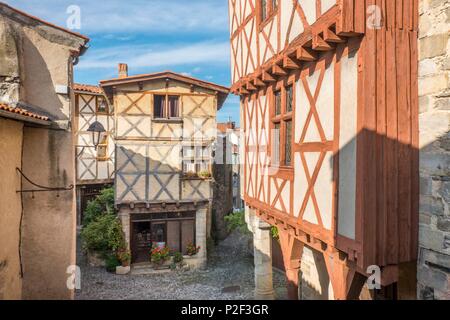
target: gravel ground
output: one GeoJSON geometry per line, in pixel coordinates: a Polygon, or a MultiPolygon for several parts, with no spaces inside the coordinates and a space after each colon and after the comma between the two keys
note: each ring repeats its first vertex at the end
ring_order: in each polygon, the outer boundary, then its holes
{"type": "MultiPolygon", "coordinates": [[[[253,300],[254,276],[253,257],[245,250],[248,239],[238,233],[234,233],[213,249],[209,257],[207,270],[183,271],[174,271],[170,273],[157,275],[135,275],[119,276],[107,272],[102,268],[91,268],[84,261],[80,261],[82,278],[81,283],[82,289],[76,292],[76,300],[94,300],[98,299],[117,300],[253,300]],[[223,293],[223,288],[235,287],[233,292],[223,293]]],[[[274,271],[274,285],[276,293],[278,299],[284,299],[286,294],[284,275],[274,271]]]]}

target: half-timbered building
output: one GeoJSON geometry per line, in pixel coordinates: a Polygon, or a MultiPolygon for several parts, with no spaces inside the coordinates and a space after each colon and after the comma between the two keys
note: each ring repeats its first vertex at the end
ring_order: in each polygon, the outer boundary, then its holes
{"type": "Polygon", "coordinates": [[[152,246],[166,246],[173,250],[187,254],[187,245],[192,244],[200,247],[200,252],[188,262],[195,267],[203,267],[206,262],[206,241],[211,228],[212,187],[211,170],[213,159],[213,148],[216,138],[216,113],[221,107],[229,92],[228,88],[171,72],[163,72],[145,75],[127,76],[127,65],[121,64],[119,68],[119,78],[104,81],[100,84],[114,108],[116,153],[115,160],[115,201],[123,226],[127,242],[131,250],[133,263],[149,261],[149,251],[152,246]]]}
{"type": "Polygon", "coordinates": [[[291,299],[298,298],[300,284],[302,297],[340,299],[358,298],[369,275],[374,274],[382,290],[376,291],[390,297],[415,297],[415,276],[414,267],[417,256],[418,201],[418,142],[417,55],[418,1],[329,0],[229,0],[230,15],[232,70],[232,92],[241,95],[241,125],[245,131],[244,152],[243,194],[246,204],[246,218],[254,235],[256,296],[263,299],[273,297],[271,261],[270,226],[278,226],[291,299]]]}
{"type": "Polygon", "coordinates": [[[114,113],[113,106],[109,104],[101,88],[97,86],[78,84],[74,84],[73,88],[75,96],[75,115],[74,119],[76,166],[77,188],[77,221],[80,226],[82,223],[83,212],[85,211],[88,201],[93,200],[100,192],[104,188],[111,187],[114,181],[114,154],[115,150],[114,137],[114,113]],[[94,145],[97,143],[88,130],[94,123],[99,123],[104,131],[99,138],[98,145],[94,145]]]}

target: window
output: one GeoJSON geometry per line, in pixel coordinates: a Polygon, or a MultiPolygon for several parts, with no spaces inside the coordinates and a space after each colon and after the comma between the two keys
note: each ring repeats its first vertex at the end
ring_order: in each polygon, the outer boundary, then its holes
{"type": "Polygon", "coordinates": [[[292,86],[288,86],[286,89],[286,112],[292,112],[293,108],[293,88],[292,86]]]}
{"type": "Polygon", "coordinates": [[[285,151],[284,164],[287,166],[291,166],[292,162],[292,121],[286,121],[285,124],[285,142],[286,140],[285,147],[285,151]]]}
{"type": "Polygon", "coordinates": [[[282,97],[281,91],[277,91],[276,93],[275,91],[275,115],[281,115],[282,102],[281,95],[282,97]]]}
{"type": "Polygon", "coordinates": [[[267,0],[261,0],[261,19],[262,21],[266,20],[267,16],[267,0]]]}
{"type": "Polygon", "coordinates": [[[273,167],[279,165],[288,167],[292,167],[292,149],[293,129],[292,114],[294,107],[294,100],[293,95],[294,85],[290,84],[285,87],[283,87],[279,90],[273,92],[273,98],[272,125],[271,144],[271,159],[273,167]]]}
{"type": "Polygon", "coordinates": [[[280,153],[279,153],[281,146],[280,135],[281,127],[280,123],[275,123],[274,125],[274,129],[272,133],[272,164],[276,166],[280,165],[280,153]]]}
{"type": "Polygon", "coordinates": [[[179,97],[177,96],[170,96],[168,97],[169,107],[169,117],[172,118],[178,118],[179,116],[179,97]]]}
{"type": "Polygon", "coordinates": [[[108,112],[108,105],[106,99],[103,97],[99,96],[98,98],[97,96],[97,104],[96,109],[97,107],[97,113],[107,114],[108,112]]]}
{"type": "Polygon", "coordinates": [[[165,101],[165,97],[166,96],[156,95],[154,97],[154,108],[153,112],[154,116],[155,119],[160,118],[164,118],[165,101]]]}
{"type": "Polygon", "coordinates": [[[261,21],[263,22],[268,18],[274,14],[277,9],[278,5],[278,1],[276,0],[260,0],[260,5],[261,21]]]}
{"type": "Polygon", "coordinates": [[[180,105],[179,101],[180,97],[172,95],[154,95],[154,99],[153,112],[154,119],[175,118],[180,118],[180,105]]]}
{"type": "Polygon", "coordinates": [[[212,155],[211,154],[211,148],[208,146],[184,146],[183,149],[183,171],[185,175],[190,176],[195,176],[201,173],[209,173],[211,172],[210,168],[212,155]]]}
{"type": "Polygon", "coordinates": [[[108,154],[107,156],[108,150],[108,135],[103,135],[103,138],[102,136],[101,141],[97,148],[97,160],[100,161],[107,161],[108,159],[108,154]]]}

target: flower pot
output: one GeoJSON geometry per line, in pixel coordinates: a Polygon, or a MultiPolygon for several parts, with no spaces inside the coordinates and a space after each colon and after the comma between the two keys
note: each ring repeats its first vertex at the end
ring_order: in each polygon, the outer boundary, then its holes
{"type": "Polygon", "coordinates": [[[171,259],[167,259],[169,260],[163,260],[156,262],[152,262],[152,264],[153,268],[157,270],[162,269],[167,269],[172,263],[171,259]]]}

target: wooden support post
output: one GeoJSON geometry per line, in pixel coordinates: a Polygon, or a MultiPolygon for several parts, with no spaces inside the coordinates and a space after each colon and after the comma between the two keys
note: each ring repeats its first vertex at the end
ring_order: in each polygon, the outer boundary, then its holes
{"type": "Polygon", "coordinates": [[[333,288],[334,296],[334,300],[358,300],[366,278],[358,273],[356,271],[356,264],[340,257],[340,253],[336,252],[336,253],[325,252],[324,255],[325,262],[330,280],[333,288]]]}
{"type": "Polygon", "coordinates": [[[280,243],[283,257],[283,261],[285,268],[287,284],[288,298],[291,300],[299,300],[299,274],[301,259],[303,252],[303,244],[292,236],[285,230],[279,230],[280,243]]]}

